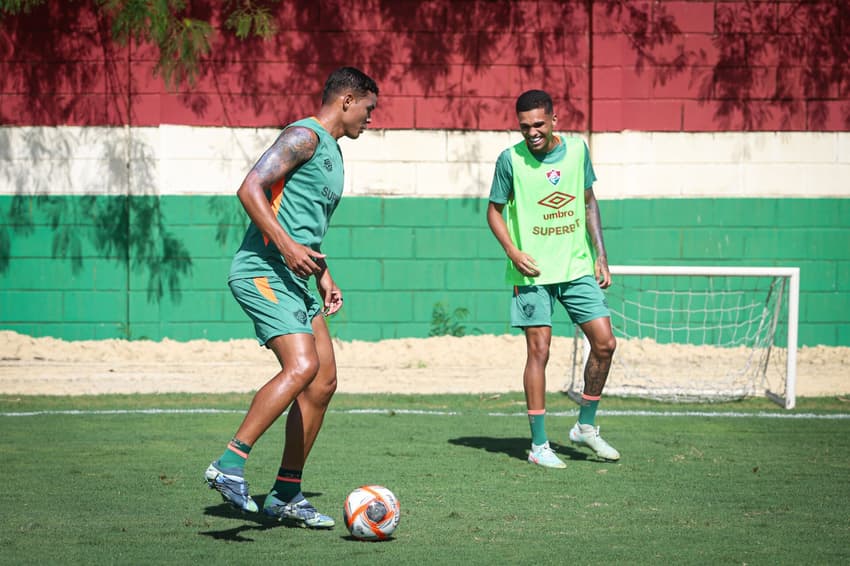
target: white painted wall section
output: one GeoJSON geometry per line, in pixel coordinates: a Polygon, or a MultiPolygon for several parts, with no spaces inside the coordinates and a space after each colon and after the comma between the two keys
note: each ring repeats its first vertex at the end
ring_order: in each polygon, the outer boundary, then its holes
{"type": "MultiPolygon", "coordinates": [[[[110,194],[210,195],[234,193],[252,165],[280,133],[276,129],[214,128],[164,125],[156,128],[0,127],[0,194],[110,194]]],[[[599,199],[721,197],[850,197],[850,132],[667,133],[645,132],[596,133],[587,140],[599,180],[595,186],[599,199]]],[[[438,131],[434,130],[369,130],[357,140],[340,139],[346,165],[346,194],[363,196],[475,198],[488,196],[496,159],[500,152],[521,139],[517,132],[438,131]]]]}

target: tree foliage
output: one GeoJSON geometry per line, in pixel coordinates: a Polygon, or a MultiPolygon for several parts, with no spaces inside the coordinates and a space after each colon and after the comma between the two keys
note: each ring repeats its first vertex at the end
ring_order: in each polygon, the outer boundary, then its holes
{"type": "MultiPolygon", "coordinates": [[[[210,43],[216,31],[208,21],[192,17],[191,11],[186,0],[93,0],[95,5],[110,19],[112,37],[120,44],[125,45],[132,40],[151,43],[158,49],[159,55],[156,70],[163,78],[166,84],[175,87],[185,81],[191,85],[197,77],[201,59],[210,52],[210,43]]],[[[252,37],[268,38],[277,31],[271,6],[280,0],[227,0],[222,6],[224,26],[223,32],[232,34],[240,40],[252,37]]],[[[48,0],[0,0],[0,17],[27,14],[46,4],[48,0]]]]}

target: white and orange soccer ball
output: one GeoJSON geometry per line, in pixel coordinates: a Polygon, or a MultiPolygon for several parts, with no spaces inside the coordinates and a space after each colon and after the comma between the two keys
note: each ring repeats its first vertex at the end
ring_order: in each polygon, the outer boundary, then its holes
{"type": "Polygon", "coordinates": [[[353,537],[360,540],[376,541],[388,539],[398,526],[400,518],[400,509],[398,500],[392,491],[383,486],[367,485],[356,489],[347,496],[344,505],[343,513],[346,526],[353,537]]]}

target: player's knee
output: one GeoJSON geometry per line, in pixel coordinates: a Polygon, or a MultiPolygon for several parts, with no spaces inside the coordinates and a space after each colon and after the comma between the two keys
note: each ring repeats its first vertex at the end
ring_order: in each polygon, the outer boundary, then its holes
{"type": "Polygon", "coordinates": [[[337,373],[336,368],[332,363],[327,365],[322,365],[317,377],[314,382],[313,385],[325,395],[329,397],[337,390],[337,373]]]}
{"type": "Polygon", "coordinates": [[[290,379],[296,383],[299,390],[303,390],[312,383],[318,373],[319,367],[318,361],[315,357],[307,356],[297,358],[292,362],[281,372],[283,376],[290,379]]]}
{"type": "Polygon", "coordinates": [[[601,358],[608,358],[612,357],[614,352],[616,349],[616,339],[612,334],[602,340],[599,340],[592,344],[592,349],[597,356],[601,358]]]}
{"type": "Polygon", "coordinates": [[[319,388],[319,395],[323,404],[328,404],[336,391],[337,387],[337,381],[335,371],[334,374],[326,379],[322,379],[319,388]]]}
{"type": "Polygon", "coordinates": [[[550,346],[548,342],[540,340],[542,341],[530,341],[527,346],[527,351],[529,359],[545,364],[549,358],[550,346]]]}
{"type": "Polygon", "coordinates": [[[327,373],[323,369],[303,392],[299,398],[313,406],[324,409],[328,406],[337,388],[336,372],[327,373]]]}

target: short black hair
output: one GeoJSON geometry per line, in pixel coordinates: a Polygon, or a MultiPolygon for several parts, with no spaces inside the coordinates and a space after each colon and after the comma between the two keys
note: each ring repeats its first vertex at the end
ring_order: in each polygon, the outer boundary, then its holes
{"type": "Polygon", "coordinates": [[[360,70],[353,67],[342,67],[330,74],[325,83],[322,98],[322,104],[328,103],[334,96],[345,90],[352,90],[360,96],[365,96],[369,91],[378,94],[378,87],[375,81],[360,70]]]}
{"type": "Polygon", "coordinates": [[[546,114],[553,114],[553,101],[549,94],[541,90],[528,90],[520,95],[516,102],[516,113],[524,112],[539,108],[543,108],[546,114]]]}

